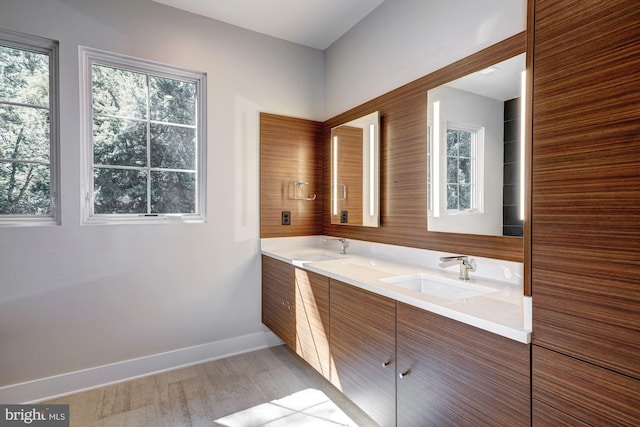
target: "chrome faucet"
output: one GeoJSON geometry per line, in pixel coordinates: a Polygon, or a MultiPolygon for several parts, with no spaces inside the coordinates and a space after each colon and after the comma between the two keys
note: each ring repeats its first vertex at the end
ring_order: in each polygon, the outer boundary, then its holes
{"type": "Polygon", "coordinates": [[[331,241],[339,241],[340,243],[340,249],[339,253],[344,255],[345,253],[346,255],[346,250],[349,246],[349,242],[344,238],[325,238],[324,241],[325,243],[331,241]]]}
{"type": "Polygon", "coordinates": [[[460,270],[459,275],[459,280],[469,280],[469,271],[474,272],[476,269],[476,265],[475,261],[467,256],[448,256],[444,257],[440,257],[440,267],[448,267],[459,263],[460,270]]]}

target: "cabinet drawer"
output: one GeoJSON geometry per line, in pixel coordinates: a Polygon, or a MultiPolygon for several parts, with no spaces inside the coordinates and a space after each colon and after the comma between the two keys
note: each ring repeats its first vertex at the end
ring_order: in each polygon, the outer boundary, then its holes
{"type": "Polygon", "coordinates": [[[532,358],[533,376],[533,398],[554,408],[591,425],[637,426],[640,419],[640,381],[541,347],[534,345],[532,358]]]}

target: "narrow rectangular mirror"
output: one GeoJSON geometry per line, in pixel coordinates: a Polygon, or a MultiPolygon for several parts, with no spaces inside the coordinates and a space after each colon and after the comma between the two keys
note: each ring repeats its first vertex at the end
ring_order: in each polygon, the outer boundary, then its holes
{"type": "Polygon", "coordinates": [[[332,224],[350,225],[373,227],[379,227],[379,112],[377,111],[331,129],[331,202],[330,207],[332,224]]]}
{"type": "Polygon", "coordinates": [[[516,56],[428,91],[428,230],[455,233],[522,237],[524,213],[524,143],[525,67],[525,53],[516,56]]]}

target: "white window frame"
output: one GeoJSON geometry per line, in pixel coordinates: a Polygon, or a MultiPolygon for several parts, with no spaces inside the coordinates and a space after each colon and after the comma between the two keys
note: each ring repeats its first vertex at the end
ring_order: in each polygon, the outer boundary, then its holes
{"type": "MultiPolygon", "coordinates": [[[[14,215],[0,214],[0,226],[28,226],[61,225],[60,190],[59,122],[59,43],[53,40],[31,35],[5,30],[0,30],[0,42],[3,46],[45,54],[49,57],[49,113],[50,123],[49,136],[50,152],[49,159],[51,214],[47,215],[14,215]]],[[[19,105],[9,101],[2,104],[19,105]]]]}
{"type": "Polygon", "coordinates": [[[118,223],[151,224],[180,222],[199,223],[206,222],[206,74],[152,61],[82,46],[79,46],[80,70],[80,117],[82,144],[82,174],[81,178],[82,198],[82,224],[111,224],[118,223]],[[92,66],[96,64],[146,74],[194,83],[196,87],[196,204],[195,213],[167,214],[95,214],[94,208],[93,147],[92,66]]]}
{"type": "Polygon", "coordinates": [[[443,185],[443,206],[447,207],[447,187],[448,183],[447,174],[447,155],[446,148],[448,131],[452,130],[468,132],[472,133],[472,151],[475,154],[472,173],[473,177],[472,208],[463,210],[445,208],[447,215],[465,215],[482,214],[484,211],[484,128],[472,125],[452,122],[447,121],[442,143],[443,144],[442,153],[442,170],[444,174],[443,185]]]}

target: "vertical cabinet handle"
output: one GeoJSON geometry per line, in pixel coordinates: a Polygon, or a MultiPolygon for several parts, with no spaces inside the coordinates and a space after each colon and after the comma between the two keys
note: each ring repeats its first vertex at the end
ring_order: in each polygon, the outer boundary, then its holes
{"type": "Polygon", "coordinates": [[[401,378],[401,379],[407,376],[408,374],[409,376],[410,370],[406,370],[406,371],[399,373],[399,378],[401,378]]]}

